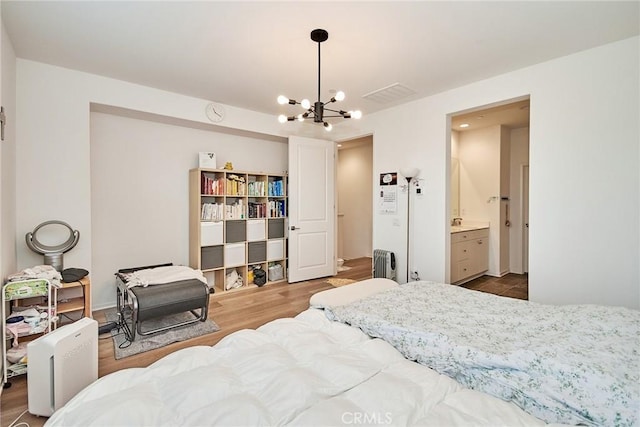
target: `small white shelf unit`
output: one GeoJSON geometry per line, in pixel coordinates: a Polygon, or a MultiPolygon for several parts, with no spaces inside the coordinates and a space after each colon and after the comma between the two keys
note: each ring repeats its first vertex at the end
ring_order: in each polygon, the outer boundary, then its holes
{"type": "Polygon", "coordinates": [[[19,362],[15,363],[7,361],[7,352],[12,346],[15,339],[21,342],[28,341],[51,331],[56,325],[56,307],[55,294],[49,281],[44,278],[9,282],[3,285],[2,292],[2,338],[4,343],[2,356],[4,361],[3,378],[3,384],[13,377],[27,373],[27,364],[19,362]],[[41,316],[29,316],[35,319],[33,323],[19,322],[23,329],[27,324],[29,329],[21,330],[16,338],[7,327],[7,319],[13,315],[18,315],[28,309],[35,309],[41,316]]]}

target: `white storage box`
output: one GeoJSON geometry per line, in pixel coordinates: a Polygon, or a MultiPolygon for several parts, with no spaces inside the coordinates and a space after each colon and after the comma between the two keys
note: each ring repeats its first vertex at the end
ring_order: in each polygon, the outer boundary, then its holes
{"type": "Polygon", "coordinates": [[[247,241],[257,241],[266,239],[266,219],[255,219],[253,220],[247,220],[247,241]]]}
{"type": "Polygon", "coordinates": [[[201,222],[201,246],[223,245],[223,222],[201,222]]]}
{"type": "Polygon", "coordinates": [[[284,239],[278,239],[276,240],[271,240],[267,241],[267,261],[279,260],[284,259],[284,239]]]}
{"type": "Polygon", "coordinates": [[[276,264],[269,267],[268,268],[268,275],[269,281],[276,281],[281,280],[284,278],[283,269],[282,265],[278,264],[276,264]]]}
{"type": "Polygon", "coordinates": [[[211,152],[200,152],[199,155],[199,167],[205,169],[216,169],[217,167],[216,158],[216,154],[211,152]]]}
{"type": "Polygon", "coordinates": [[[240,266],[246,264],[246,258],[245,243],[234,243],[225,245],[224,250],[224,263],[225,267],[229,267],[240,266]]]}

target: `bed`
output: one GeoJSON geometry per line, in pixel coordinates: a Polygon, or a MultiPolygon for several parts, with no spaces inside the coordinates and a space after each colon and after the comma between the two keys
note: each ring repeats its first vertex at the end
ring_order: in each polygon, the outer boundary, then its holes
{"type": "Polygon", "coordinates": [[[49,418],[45,426],[83,426],[116,425],[121,426],[236,425],[240,426],[279,425],[321,426],[336,425],[458,426],[467,425],[490,426],[542,426],[548,423],[519,408],[516,404],[465,386],[450,377],[409,359],[391,344],[380,338],[373,338],[360,329],[328,318],[339,312],[339,307],[347,307],[377,296],[396,292],[403,287],[385,279],[373,279],[316,294],[311,299],[311,307],[294,318],[278,319],[255,330],[242,330],[229,335],[212,347],[196,346],[177,351],[144,368],[125,369],[103,377],[82,391],[49,418]]]}
{"type": "Polygon", "coordinates": [[[640,424],[640,311],[621,307],[590,305],[545,305],[473,291],[451,285],[422,281],[400,286],[343,304],[337,304],[332,300],[312,298],[312,305],[324,308],[329,318],[358,328],[370,336],[384,339],[406,357],[456,380],[464,386],[513,402],[526,411],[547,422],[568,424],[632,426],[640,424]]]}
{"type": "Polygon", "coordinates": [[[116,274],[116,291],[117,311],[127,340],[134,341],[136,333],[143,336],[190,324],[207,319],[210,289],[205,278],[200,270],[196,270],[186,266],[175,266],[170,263],[158,265],[121,269],[116,274]],[[184,321],[155,328],[143,328],[144,321],[182,312],[189,312],[193,314],[192,318],[184,321]]]}

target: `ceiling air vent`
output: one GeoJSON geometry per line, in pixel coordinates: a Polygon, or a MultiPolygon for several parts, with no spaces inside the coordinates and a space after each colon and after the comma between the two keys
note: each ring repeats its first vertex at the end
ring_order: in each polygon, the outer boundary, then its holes
{"type": "Polygon", "coordinates": [[[398,101],[405,98],[410,96],[416,93],[415,91],[399,83],[395,83],[388,86],[368,93],[362,96],[363,98],[368,100],[382,104],[398,101]]]}

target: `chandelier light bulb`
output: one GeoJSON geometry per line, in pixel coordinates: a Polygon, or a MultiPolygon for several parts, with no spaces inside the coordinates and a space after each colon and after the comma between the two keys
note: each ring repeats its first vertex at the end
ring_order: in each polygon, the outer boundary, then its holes
{"type": "Polygon", "coordinates": [[[278,121],[281,123],[286,123],[287,121],[287,116],[283,115],[279,115],[278,117],[278,121]]]}
{"type": "Polygon", "coordinates": [[[304,115],[302,113],[297,116],[298,121],[299,121],[303,122],[305,119],[304,115]]]}
{"type": "Polygon", "coordinates": [[[330,123],[326,122],[324,122],[324,126],[326,131],[331,131],[332,129],[332,125],[330,123]]]}
{"type": "Polygon", "coordinates": [[[362,112],[359,110],[355,110],[350,112],[351,117],[355,119],[360,119],[362,116],[362,112]]]}
{"type": "Polygon", "coordinates": [[[283,105],[289,103],[289,99],[286,97],[282,95],[279,95],[277,99],[278,104],[283,105]]]}
{"type": "Polygon", "coordinates": [[[307,99],[303,99],[301,102],[301,106],[306,110],[308,110],[311,106],[311,104],[309,100],[307,99]]]}
{"type": "Polygon", "coordinates": [[[343,101],[345,98],[345,93],[342,91],[338,91],[335,95],[334,97],[336,101],[343,101]]]}

